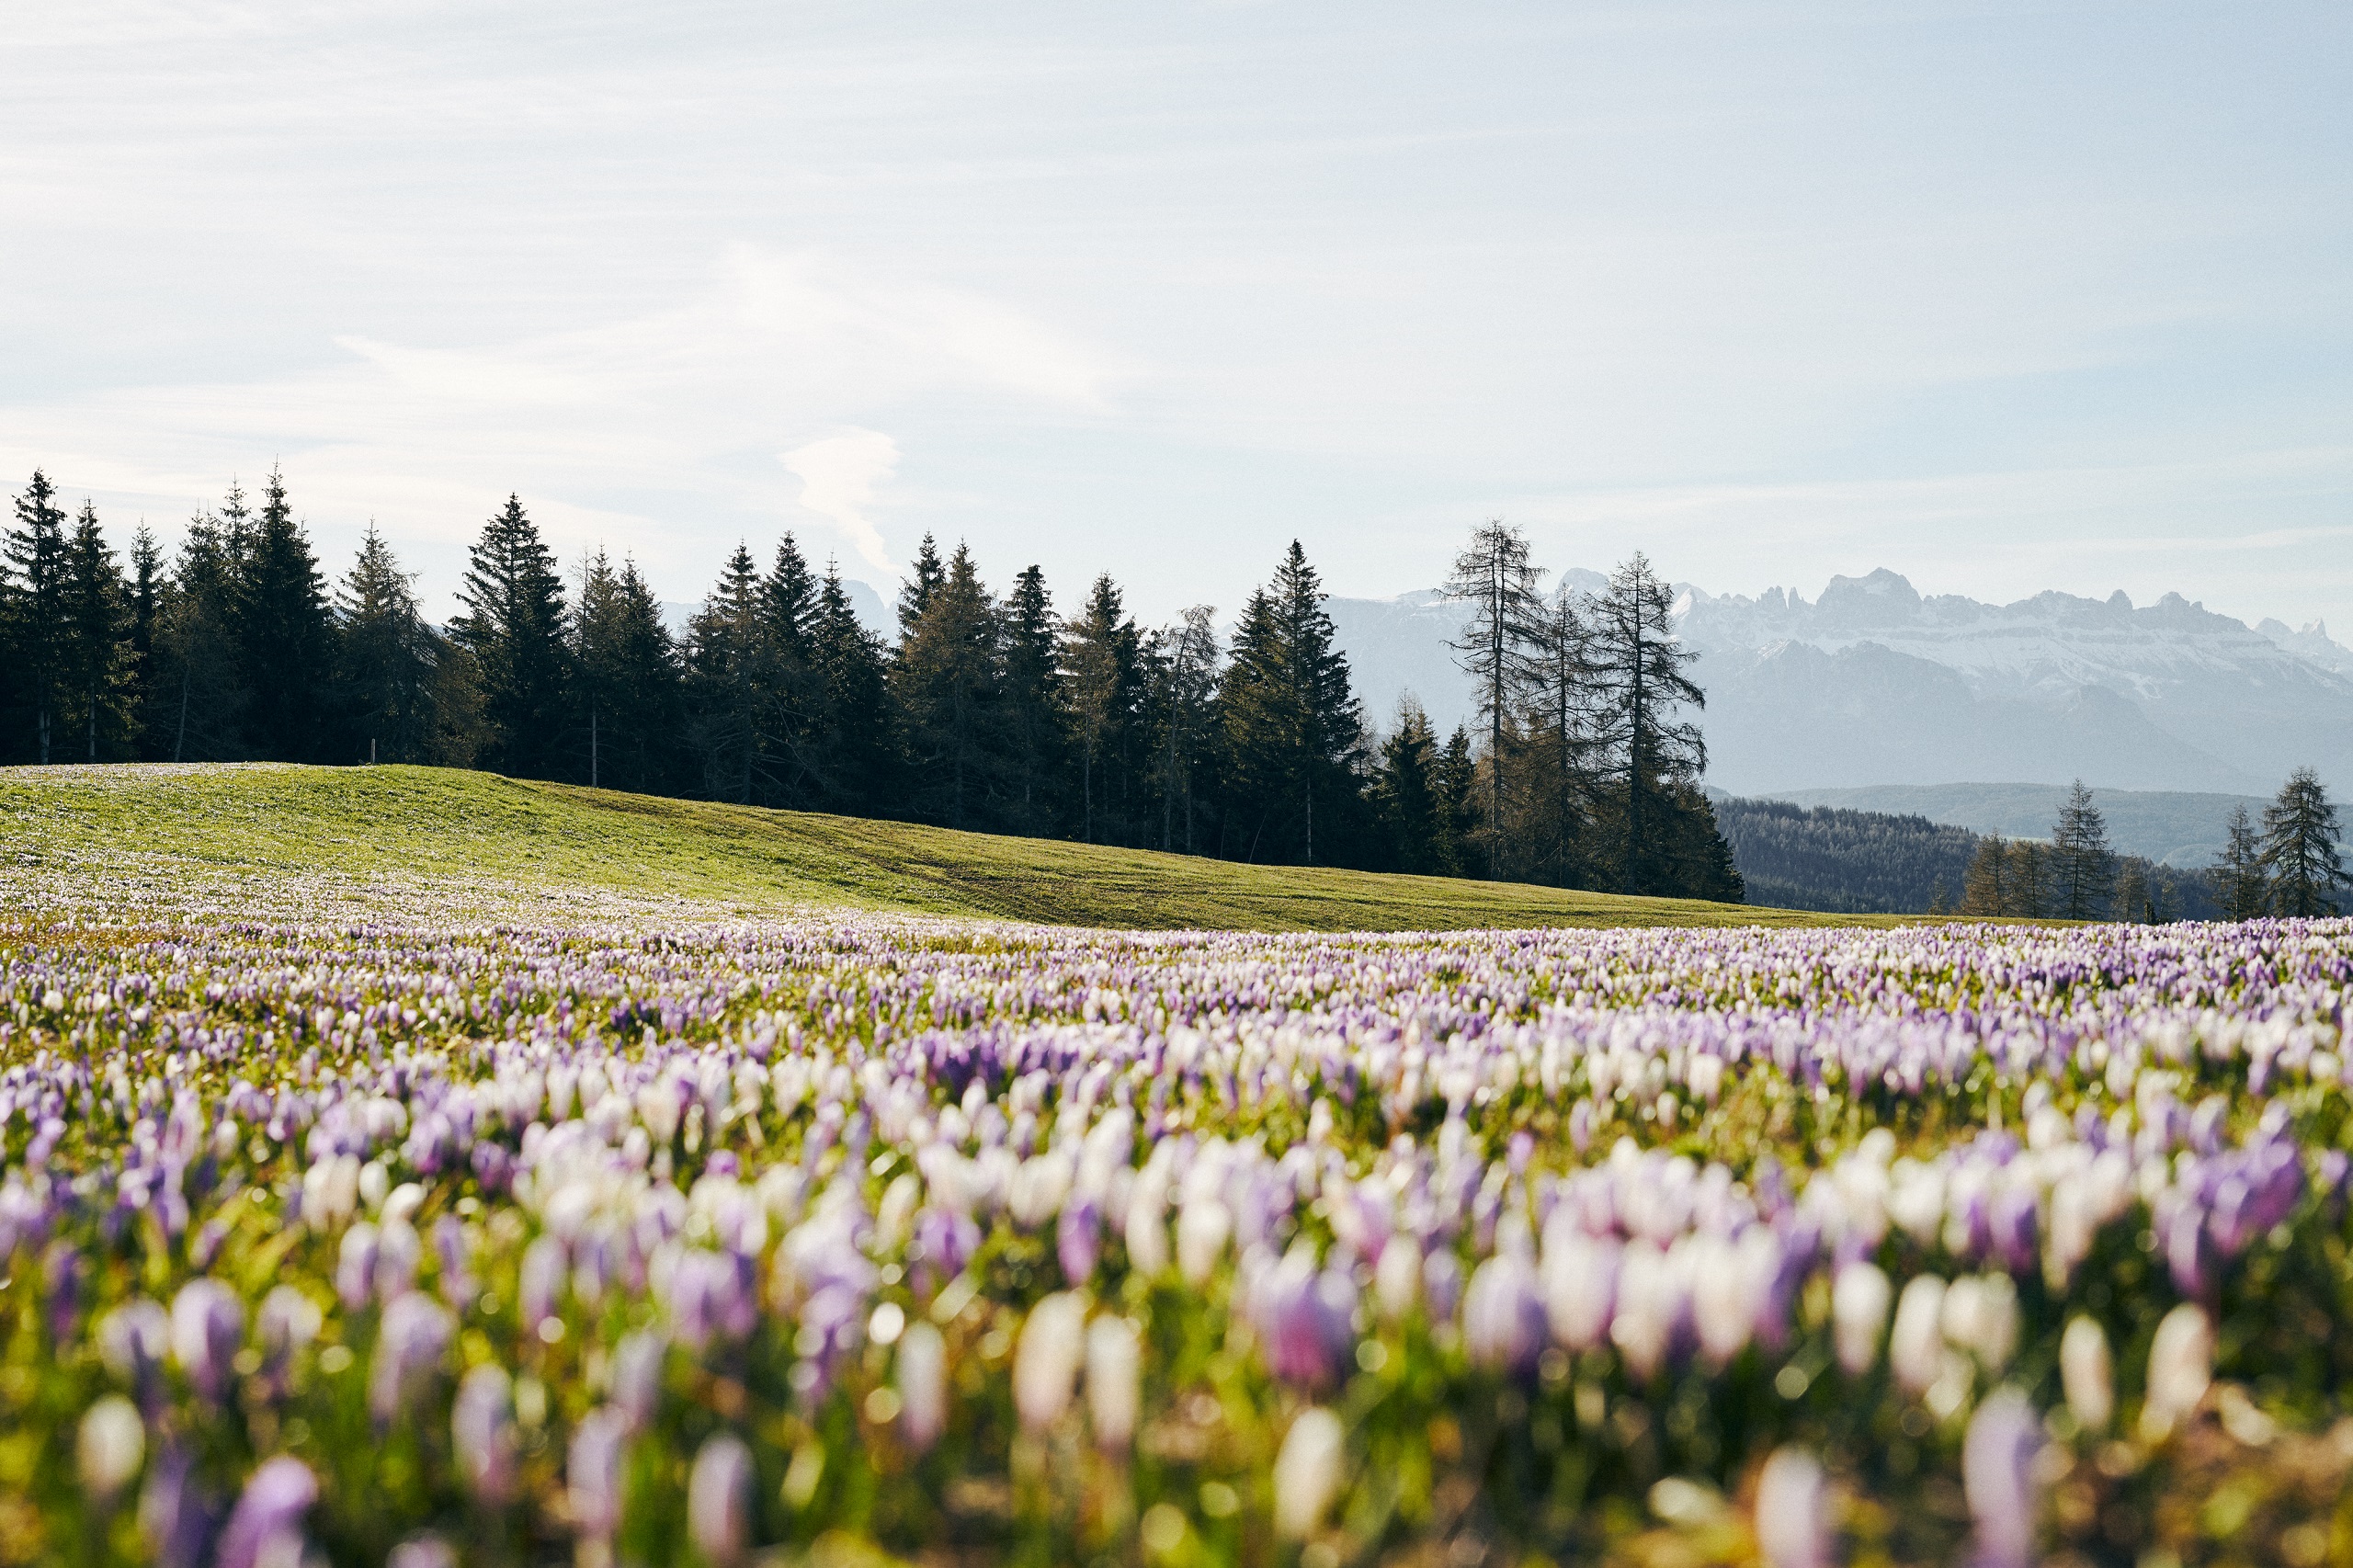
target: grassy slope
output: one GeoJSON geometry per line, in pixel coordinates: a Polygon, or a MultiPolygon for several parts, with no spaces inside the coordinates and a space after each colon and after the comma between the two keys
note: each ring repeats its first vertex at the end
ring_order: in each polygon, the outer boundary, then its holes
{"type": "Polygon", "coordinates": [[[1896,924],[1893,921],[1319,868],[1247,866],[1195,858],[963,833],[911,824],[693,802],[421,767],[324,768],[251,764],[231,767],[0,768],[0,850],[44,858],[96,850],[182,860],[210,868],[488,878],[542,887],[568,884],[722,902],[745,908],[815,903],[1116,926],[1350,930],[1557,925],[1896,924]]]}

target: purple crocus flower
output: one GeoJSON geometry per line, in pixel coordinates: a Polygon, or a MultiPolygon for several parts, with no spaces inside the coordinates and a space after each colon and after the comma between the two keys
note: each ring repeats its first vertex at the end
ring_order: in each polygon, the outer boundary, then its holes
{"type": "Polygon", "coordinates": [[[1279,1263],[1258,1277],[1251,1290],[1250,1322],[1269,1372],[1278,1380],[1311,1392],[1330,1388],[1345,1378],[1353,1347],[1358,1291],[1352,1278],[1339,1269],[1317,1269],[1312,1252],[1302,1245],[1293,1247],[1279,1263]]]}
{"type": "Polygon", "coordinates": [[[517,1440],[511,1381],[504,1369],[486,1363],[471,1369],[461,1381],[452,1407],[451,1426],[453,1448],[460,1473],[471,1494],[485,1506],[501,1506],[514,1500],[517,1483],[517,1440]]]}
{"type": "Polygon", "coordinates": [[[632,1431],[642,1431],[651,1425],[659,1408],[666,1342],[657,1334],[642,1330],[626,1335],[614,1348],[611,1365],[611,1407],[620,1414],[632,1431]]]}
{"type": "Polygon", "coordinates": [[[751,1504],[756,1474],[749,1449],[733,1434],[721,1433],[706,1440],[697,1454],[689,1477],[688,1502],[688,1535],[699,1551],[720,1568],[731,1568],[747,1556],[751,1534],[751,1504]]]}
{"type": "Polygon", "coordinates": [[[1429,1253],[1424,1260],[1422,1269],[1422,1294],[1427,1320],[1433,1325],[1451,1324],[1462,1289],[1462,1272],[1460,1264],[1451,1252],[1442,1248],[1429,1253]]]}
{"type": "Polygon", "coordinates": [[[257,1568],[261,1563],[299,1560],[301,1518],[317,1501],[320,1490],[315,1476],[301,1460],[283,1455],[266,1461],[253,1473],[222,1533],[215,1558],[216,1568],[257,1568]]]}
{"type": "Polygon", "coordinates": [[[373,1224],[363,1221],[352,1225],[345,1233],[340,1245],[335,1283],[337,1297],[347,1312],[356,1312],[361,1310],[374,1295],[380,1234],[373,1224]]]}
{"type": "Polygon", "coordinates": [[[1062,1210],[1057,1223],[1057,1256],[1066,1282],[1073,1287],[1084,1287],[1093,1277],[1101,1244],[1100,1207],[1093,1197],[1078,1197],[1068,1201],[1062,1210]]]}
{"type": "Polygon", "coordinates": [[[407,1414],[436,1376],[454,1337],[455,1322],[445,1308],[422,1292],[412,1291],[395,1298],[384,1310],[370,1369],[369,1397],[370,1413],[381,1428],[407,1414]]]}
{"type": "Polygon", "coordinates": [[[2036,1556],[2038,1501],[2032,1477],[2033,1463],[2041,1443],[2040,1425],[2024,1393],[2006,1386],[1989,1395],[1972,1419],[1964,1439],[1962,1460],[1964,1492],[1974,1524],[1972,1568],[2028,1568],[2036,1556]]]}
{"type": "Polygon", "coordinates": [[[1824,1480],[1819,1462],[1801,1449],[1783,1447],[1770,1455],[1759,1474],[1755,1505],[1756,1534],[1767,1568],[1829,1568],[1832,1559],[1825,1521],[1826,1503],[1824,1480]]]}
{"type": "Polygon", "coordinates": [[[519,1268],[518,1304],[522,1326],[526,1334],[535,1332],[542,1322],[555,1316],[567,1269],[567,1258],[563,1244],[552,1235],[541,1234],[526,1248],[519,1268]]]}
{"type": "Polygon", "coordinates": [[[567,1457],[566,1483],[570,1510],[580,1535],[589,1540],[608,1540],[620,1527],[621,1505],[621,1462],[630,1430],[626,1417],[609,1407],[599,1407],[584,1417],[574,1432],[567,1457]]]}
{"type": "Polygon", "coordinates": [[[233,1363],[244,1336],[244,1314],[240,1301],[227,1286],[205,1277],[189,1282],[176,1295],[171,1311],[171,1342],[173,1353],[198,1393],[209,1403],[219,1403],[226,1397],[233,1375],[233,1363]]]}
{"type": "Polygon", "coordinates": [[[1508,1249],[1484,1261],[1472,1275],[1464,1301],[1463,1329],[1465,1350],[1473,1363],[1523,1383],[1533,1380],[1547,1339],[1548,1320],[1537,1271],[1523,1255],[1508,1249]]]}
{"type": "Polygon", "coordinates": [[[166,1446],[149,1467],[146,1483],[141,1494],[138,1517],[141,1535],[157,1568],[198,1568],[217,1517],[196,1475],[192,1457],[175,1444],[166,1446]]]}

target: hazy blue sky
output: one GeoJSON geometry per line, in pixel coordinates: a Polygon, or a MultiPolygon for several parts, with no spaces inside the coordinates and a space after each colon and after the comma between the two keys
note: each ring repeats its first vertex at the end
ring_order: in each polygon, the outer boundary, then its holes
{"type": "Polygon", "coordinates": [[[2353,6],[2327,4],[1676,4],[858,5],[12,0],[0,56],[0,474],[13,490],[36,462],[124,530],[142,514],[169,537],[189,510],[278,461],[334,571],[372,515],[444,609],[469,537],[515,489],[569,558],[591,541],[638,556],[666,597],[697,597],[739,535],[765,554],[782,528],[882,582],[926,528],[971,541],[994,585],[1035,559],[1067,602],[1107,568],[1154,619],[1196,600],[1231,608],[1295,532],[1339,593],[1380,596],[1434,583],[1468,525],[1496,513],[1527,526],[1548,563],[1601,566],[1640,546],[1672,574],[1737,593],[1890,565],[1931,593],[2182,592],[2232,614],[2353,620],[2353,6]]]}

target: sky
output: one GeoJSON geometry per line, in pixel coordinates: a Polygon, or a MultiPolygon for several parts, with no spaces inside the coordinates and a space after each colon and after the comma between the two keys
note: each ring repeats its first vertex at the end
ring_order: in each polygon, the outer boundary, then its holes
{"type": "Polygon", "coordinates": [[[2232,615],[2353,626],[2353,6],[2326,4],[1817,3],[874,4],[424,0],[11,0],[0,63],[0,481],[44,469],[123,540],[142,518],[169,544],[188,515],[278,464],[329,569],[339,573],[371,519],[446,614],[472,535],[511,490],[569,562],[596,546],[637,559],[665,599],[698,598],[739,539],[765,557],[780,533],[886,589],[925,532],[969,543],[993,586],[1035,561],[1067,607],[1108,570],[1147,621],[1240,600],[1296,536],[1336,594],[1378,597],[1437,584],[1471,526],[1494,516],[1524,527],[1545,565],[1603,567],[1639,548],[1669,576],[1738,594],[1893,567],[1927,593],[2185,595],[2232,615]]]}

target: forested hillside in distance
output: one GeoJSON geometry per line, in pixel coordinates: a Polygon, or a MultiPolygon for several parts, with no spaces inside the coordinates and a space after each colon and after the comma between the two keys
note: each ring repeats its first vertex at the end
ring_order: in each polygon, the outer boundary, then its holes
{"type": "MultiPolygon", "coordinates": [[[[1918,914],[1960,909],[1969,866],[1985,840],[1969,829],[1908,815],[1716,795],[1715,814],[1752,903],[1835,913],[1918,914]]],[[[2161,918],[2221,918],[2223,914],[2201,871],[2164,868],[2134,855],[2113,857],[2116,885],[2151,890],[2161,918]]]]}
{"type": "Polygon", "coordinates": [[[1717,817],[1752,903],[1838,913],[1920,913],[1936,905],[1939,888],[1945,903],[1956,903],[1979,839],[1968,830],[1918,817],[1825,807],[1808,808],[1776,801],[1720,797],[1714,801],[1717,817]]]}

